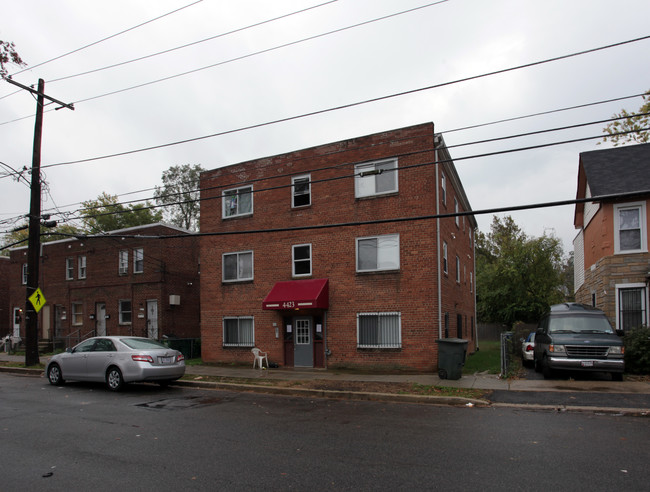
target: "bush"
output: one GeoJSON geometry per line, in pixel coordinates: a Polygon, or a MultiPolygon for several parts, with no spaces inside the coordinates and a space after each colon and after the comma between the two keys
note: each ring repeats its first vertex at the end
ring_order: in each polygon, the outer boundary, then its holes
{"type": "Polygon", "coordinates": [[[650,374],[650,327],[642,327],[627,331],[624,337],[625,353],[625,369],[627,373],[642,374],[650,374]]]}

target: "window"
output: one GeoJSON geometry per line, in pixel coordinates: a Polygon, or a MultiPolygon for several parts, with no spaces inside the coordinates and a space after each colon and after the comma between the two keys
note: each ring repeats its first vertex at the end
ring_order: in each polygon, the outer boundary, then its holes
{"type": "Polygon", "coordinates": [[[473,292],[473,272],[470,272],[470,292],[473,292]]]}
{"type": "Polygon", "coordinates": [[[298,207],[307,206],[311,204],[310,175],[298,176],[292,178],[292,207],[298,207]]]}
{"type": "Polygon", "coordinates": [[[128,273],[128,261],[129,254],[128,250],[121,250],[119,253],[119,275],[124,275],[128,273]]]}
{"type": "Polygon", "coordinates": [[[441,192],[442,204],[446,206],[446,200],[447,196],[446,189],[446,179],[445,175],[441,171],[441,192]]]}
{"type": "Polygon", "coordinates": [[[456,282],[459,283],[460,283],[460,259],[457,255],[456,257],[456,282]]]}
{"type": "Polygon", "coordinates": [[[223,218],[240,216],[252,214],[253,210],[253,204],[252,185],[228,190],[223,192],[223,218]]]}
{"type": "Polygon", "coordinates": [[[144,255],[143,248],[137,248],[133,250],[133,273],[142,273],[144,266],[144,255]]]}
{"type": "Polygon", "coordinates": [[[355,165],[355,196],[358,198],[395,192],[398,190],[397,167],[397,158],[355,165]]]}
{"type": "Polygon", "coordinates": [[[83,324],[83,303],[71,303],[72,313],[72,325],[78,326],[83,324]]]}
{"type": "Polygon", "coordinates": [[[645,216],[645,203],[637,203],[633,204],[614,205],[615,246],[615,253],[626,253],[647,251],[647,232],[645,228],[646,221],[645,216]]]}
{"type": "MultiPolygon", "coordinates": [[[[454,213],[457,214],[459,213],[459,205],[458,201],[454,196],[454,213]]],[[[455,223],[458,228],[459,226],[459,216],[457,215],[455,215],[455,223]]]]}
{"type": "Polygon", "coordinates": [[[119,300],[119,324],[131,324],[132,320],[132,305],[131,300],[119,300]]]}
{"type": "Polygon", "coordinates": [[[398,311],[391,313],[359,313],[357,316],[357,328],[358,348],[401,348],[401,315],[398,311]]]}
{"type": "Polygon", "coordinates": [[[448,272],[448,247],[447,243],[443,241],[443,253],[442,257],[443,267],[443,271],[446,275],[448,272]]]}
{"type": "Polygon", "coordinates": [[[22,276],[21,274],[22,280],[22,285],[26,285],[28,281],[28,264],[26,263],[25,262],[22,266],[22,272],[21,270],[22,276]]]}
{"type": "Polygon", "coordinates": [[[254,346],[254,317],[223,317],[223,346],[252,347],[254,346]]]}
{"type": "Polygon", "coordinates": [[[374,237],[362,238],[357,238],[357,272],[389,270],[395,270],[400,268],[399,234],[393,234],[374,237]]]}
{"type": "Polygon", "coordinates": [[[645,284],[629,284],[622,288],[617,287],[618,297],[617,301],[618,309],[617,329],[625,331],[647,325],[646,292],[645,284]]]}
{"type": "Polygon", "coordinates": [[[74,258],[70,257],[66,259],[66,280],[72,280],[74,277],[74,258]]]}
{"type": "Polygon", "coordinates": [[[311,244],[306,244],[304,245],[294,245],[292,249],[293,263],[293,276],[311,275],[311,244]]]}
{"type": "Polygon", "coordinates": [[[86,256],[79,256],[78,259],[78,278],[81,279],[85,279],[86,277],[86,256]]]}
{"type": "Polygon", "coordinates": [[[246,251],[244,252],[227,253],[223,255],[223,281],[226,282],[253,280],[253,251],[246,251]]]}

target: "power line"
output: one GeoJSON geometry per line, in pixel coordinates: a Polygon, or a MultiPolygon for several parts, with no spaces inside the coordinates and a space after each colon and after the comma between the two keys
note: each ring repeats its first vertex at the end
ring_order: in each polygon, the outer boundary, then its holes
{"type": "Polygon", "coordinates": [[[650,35],[612,44],[559,56],[512,67],[463,78],[387,95],[324,109],[250,125],[234,129],[168,143],[106,155],[46,165],[42,168],[76,164],[129,155],[184,144],[231,134],[295,120],[350,108],[367,104],[422,92],[437,88],[487,77],[508,72],[570,58],[649,39],[650,35]]]}
{"type": "Polygon", "coordinates": [[[26,68],[11,75],[14,76],[33,69],[83,50],[121,35],[168,16],[195,5],[202,2],[204,0],[198,0],[189,4],[139,24],[116,33],[76,49],[53,58],[30,67],[26,68]]]}
{"type": "Polygon", "coordinates": [[[157,56],[186,48],[222,37],[237,33],[256,27],[273,22],[315,9],[339,1],[337,0],[329,0],[329,1],[269,19],[243,27],[232,30],[179,46],[147,55],[125,61],[72,75],[65,76],[48,81],[51,83],[91,74],[151,58],[157,56]]]}

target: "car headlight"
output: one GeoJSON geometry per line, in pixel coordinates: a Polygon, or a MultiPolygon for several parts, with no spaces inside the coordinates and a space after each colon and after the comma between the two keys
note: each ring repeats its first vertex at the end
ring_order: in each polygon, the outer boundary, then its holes
{"type": "Polygon", "coordinates": [[[622,346],[611,346],[610,348],[609,346],[608,354],[615,355],[623,355],[624,353],[624,347],[622,346]]]}
{"type": "Polygon", "coordinates": [[[563,345],[550,345],[549,347],[549,351],[553,353],[560,354],[564,354],[566,353],[565,346],[563,345]]]}

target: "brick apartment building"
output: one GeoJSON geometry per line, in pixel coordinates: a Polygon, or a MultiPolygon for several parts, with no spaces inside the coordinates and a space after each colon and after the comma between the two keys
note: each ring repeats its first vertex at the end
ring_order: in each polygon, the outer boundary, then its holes
{"type": "Polygon", "coordinates": [[[10,318],[9,286],[10,258],[6,256],[0,256],[0,338],[8,335],[12,335],[11,329],[10,318]]]}
{"type": "MultiPolygon", "coordinates": [[[[104,237],[73,238],[43,243],[39,269],[39,285],[47,303],[39,313],[39,340],[58,341],[59,346],[70,346],[85,338],[97,335],[133,335],[159,339],[164,335],[187,338],[200,336],[200,315],[198,239],[185,230],[159,223],[108,232],[104,237]],[[174,238],[160,239],[166,235],[174,238]]],[[[11,319],[12,328],[24,339],[25,323],[22,314],[25,308],[27,273],[27,247],[11,249],[10,293],[11,319]]]]}
{"type": "Polygon", "coordinates": [[[581,153],[579,159],[577,199],[601,196],[611,196],[607,201],[580,203],[575,207],[574,226],[580,231],[574,240],[574,280],[576,301],[597,307],[605,312],[615,329],[624,330],[648,324],[648,285],[650,281],[650,254],[648,250],[648,232],[650,228],[648,213],[650,206],[650,144],[641,144],[581,153]],[[624,197],[616,197],[622,193],[631,194],[624,197]]]}
{"type": "Polygon", "coordinates": [[[201,254],[202,264],[201,317],[202,357],[206,362],[252,363],[252,346],[267,352],[270,361],[287,367],[355,367],[433,371],[437,366],[437,338],[457,337],[469,340],[468,352],[475,349],[474,233],[476,226],[470,206],[442,137],[427,123],[250,161],[204,172],[201,177],[201,254]]]}

